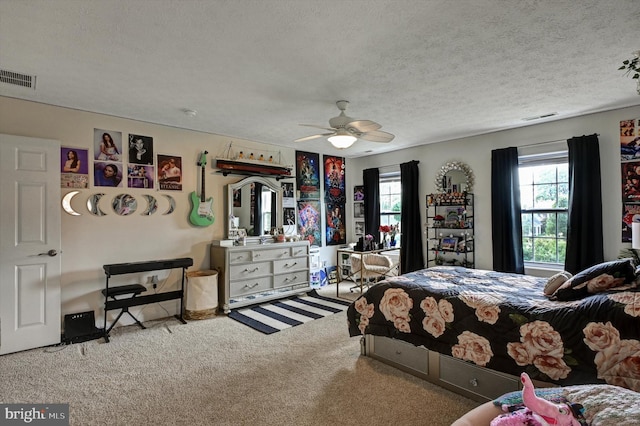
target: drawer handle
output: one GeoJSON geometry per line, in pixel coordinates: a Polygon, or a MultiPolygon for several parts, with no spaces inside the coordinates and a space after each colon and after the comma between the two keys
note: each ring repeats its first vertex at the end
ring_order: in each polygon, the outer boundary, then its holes
{"type": "Polygon", "coordinates": [[[468,382],[472,385],[470,386],[477,387],[478,385],[478,380],[475,378],[473,378],[468,382]]]}
{"type": "Polygon", "coordinates": [[[400,350],[396,350],[396,355],[401,355],[402,353],[402,351],[400,350]]]}
{"type": "Polygon", "coordinates": [[[252,270],[247,269],[249,268],[244,268],[246,269],[242,271],[246,273],[250,273],[257,272],[259,269],[259,267],[257,267],[252,270]]]}
{"type": "Polygon", "coordinates": [[[257,257],[255,258],[260,257],[260,253],[254,253],[254,257],[257,257]]]}
{"type": "Polygon", "coordinates": [[[246,283],[245,288],[250,289],[252,289],[258,286],[259,284],[260,283],[256,283],[252,285],[247,284],[246,283]]]}
{"type": "Polygon", "coordinates": [[[289,268],[294,266],[297,265],[297,262],[292,263],[294,264],[290,264],[286,263],[284,266],[285,268],[289,268]]]}
{"type": "Polygon", "coordinates": [[[294,281],[298,279],[298,277],[296,276],[291,277],[293,278],[286,277],[284,280],[284,282],[294,281]]]}

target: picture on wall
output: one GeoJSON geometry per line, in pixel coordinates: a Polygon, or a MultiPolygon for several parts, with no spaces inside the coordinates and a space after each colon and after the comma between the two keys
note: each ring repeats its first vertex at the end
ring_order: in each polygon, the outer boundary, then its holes
{"type": "Polygon", "coordinates": [[[332,245],[346,244],[346,228],[344,220],[344,204],[335,204],[327,203],[326,206],[327,217],[326,234],[326,242],[327,246],[332,245]]]}
{"type": "Polygon", "coordinates": [[[363,236],[364,234],[364,221],[355,221],[355,235],[358,236],[363,236]]]}
{"type": "Polygon", "coordinates": [[[632,242],[632,237],[631,224],[635,221],[640,222],[640,204],[627,203],[623,203],[622,222],[621,220],[622,230],[622,242],[632,242]]]}
{"type": "Polygon", "coordinates": [[[138,164],[152,165],[154,157],[153,154],[153,137],[131,134],[129,136],[129,152],[128,159],[129,163],[138,164]]]}
{"type": "Polygon", "coordinates": [[[288,225],[295,225],[296,221],[296,219],[295,208],[291,208],[287,207],[283,209],[283,225],[287,226],[288,225]]]}
{"type": "Polygon", "coordinates": [[[179,156],[166,155],[158,154],[157,158],[158,170],[158,175],[157,177],[160,190],[182,191],[182,158],[179,156]]]}
{"type": "Polygon", "coordinates": [[[96,161],[94,164],[94,186],[115,187],[122,187],[123,172],[121,163],[101,162],[96,161]]]}
{"type": "Polygon", "coordinates": [[[303,240],[308,240],[311,245],[322,246],[321,232],[322,226],[322,220],[320,206],[320,202],[316,200],[309,200],[305,201],[298,201],[298,232],[302,237],[303,240]]]}
{"type": "Polygon", "coordinates": [[[621,156],[621,161],[628,161],[640,158],[640,118],[620,121],[620,134],[621,156]]]}
{"type": "Polygon", "coordinates": [[[354,202],[353,206],[354,210],[354,217],[357,218],[363,218],[364,216],[364,203],[362,202],[354,202]]]}
{"type": "Polygon", "coordinates": [[[364,186],[362,185],[357,185],[355,186],[354,187],[354,197],[353,201],[356,202],[360,201],[364,201],[364,186]]]}
{"type": "Polygon", "coordinates": [[[295,210],[294,182],[282,182],[281,184],[283,196],[282,203],[283,207],[292,208],[292,210],[295,210]]]}
{"type": "Polygon", "coordinates": [[[296,175],[297,186],[299,193],[298,200],[320,200],[320,194],[319,161],[319,154],[300,151],[296,151],[296,175]]]}
{"type": "Polygon", "coordinates": [[[345,171],[345,161],[343,157],[328,156],[323,156],[324,172],[324,181],[325,203],[340,204],[345,204],[346,200],[345,171]]]}
{"type": "Polygon", "coordinates": [[[154,179],[155,173],[154,166],[147,165],[143,165],[129,164],[127,168],[127,172],[128,188],[135,188],[154,189],[154,179]]]}
{"type": "Polygon", "coordinates": [[[98,129],[94,129],[94,160],[101,161],[122,162],[122,133],[117,131],[98,129]]]}
{"type": "Polygon", "coordinates": [[[61,147],[60,165],[61,177],[61,188],[89,188],[89,178],[88,151],[89,150],[69,147],[61,147]]]}
{"type": "Polygon", "coordinates": [[[636,201],[640,201],[640,161],[632,161],[630,162],[625,162],[621,163],[622,185],[622,198],[623,202],[636,201]]]}

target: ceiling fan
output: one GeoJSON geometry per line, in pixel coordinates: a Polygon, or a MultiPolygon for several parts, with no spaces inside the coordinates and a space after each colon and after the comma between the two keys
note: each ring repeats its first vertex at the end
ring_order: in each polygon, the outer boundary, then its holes
{"type": "Polygon", "coordinates": [[[339,115],[330,119],[329,122],[330,127],[307,124],[299,124],[303,126],[313,127],[332,131],[328,133],[317,134],[301,138],[295,140],[295,142],[300,142],[322,137],[328,137],[329,142],[336,148],[343,149],[350,147],[358,138],[369,141],[387,143],[394,139],[395,135],[379,130],[382,125],[370,120],[356,120],[346,115],[345,111],[349,102],[345,100],[336,101],[337,108],[341,111],[339,115]]]}

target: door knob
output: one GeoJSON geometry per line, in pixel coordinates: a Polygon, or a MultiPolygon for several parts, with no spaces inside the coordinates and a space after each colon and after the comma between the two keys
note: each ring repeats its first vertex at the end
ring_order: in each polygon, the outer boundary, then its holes
{"type": "Polygon", "coordinates": [[[58,253],[55,249],[52,249],[47,252],[43,253],[39,253],[38,256],[42,256],[47,255],[51,257],[55,257],[58,253]]]}

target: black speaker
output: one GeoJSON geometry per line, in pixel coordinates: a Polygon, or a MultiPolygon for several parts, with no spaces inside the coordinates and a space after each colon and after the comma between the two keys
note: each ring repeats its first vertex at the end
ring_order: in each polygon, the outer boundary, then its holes
{"type": "Polygon", "coordinates": [[[63,341],[66,343],[78,343],[99,338],[103,334],[101,330],[95,327],[95,322],[94,311],[84,312],[64,315],[64,334],[63,341]]]}

